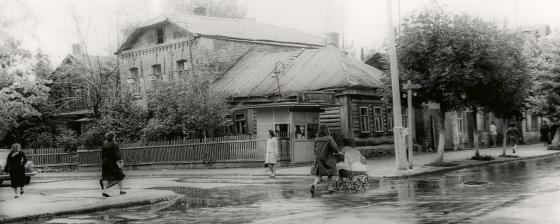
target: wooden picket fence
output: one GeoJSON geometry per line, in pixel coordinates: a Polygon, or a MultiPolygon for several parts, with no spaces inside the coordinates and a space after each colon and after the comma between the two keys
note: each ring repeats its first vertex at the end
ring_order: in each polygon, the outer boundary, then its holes
{"type": "MultiPolygon", "coordinates": [[[[221,139],[217,138],[208,140],[204,142],[191,142],[180,140],[183,142],[170,142],[175,144],[171,144],[168,140],[159,145],[150,145],[152,144],[138,146],[124,145],[120,147],[123,159],[127,165],[146,165],[169,164],[192,163],[200,163],[209,164],[223,162],[247,162],[264,161],[265,155],[266,140],[249,139],[247,140],[235,140],[227,139],[224,141],[217,141],[221,139]]],[[[99,166],[101,162],[101,150],[98,149],[94,150],[86,150],[70,153],[39,153],[29,155],[36,166],[51,166],[70,165],[93,166],[99,166]]],[[[290,160],[289,140],[279,140],[280,160],[290,160]]]]}

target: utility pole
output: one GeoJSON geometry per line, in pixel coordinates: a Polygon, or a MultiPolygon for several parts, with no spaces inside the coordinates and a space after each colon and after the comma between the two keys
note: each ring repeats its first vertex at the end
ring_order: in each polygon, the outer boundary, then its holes
{"type": "Polygon", "coordinates": [[[413,122],[413,116],[412,95],[412,91],[420,88],[420,85],[416,84],[412,85],[412,83],[410,80],[403,86],[403,90],[407,90],[407,100],[408,122],[408,157],[407,155],[408,163],[408,167],[409,169],[413,169],[413,148],[414,150],[413,143],[413,127],[414,129],[413,122]]]}
{"type": "Polygon", "coordinates": [[[400,98],[400,93],[397,60],[395,41],[394,30],[392,22],[392,11],[391,0],[387,0],[388,30],[389,44],[390,64],[391,78],[392,92],[392,96],[394,119],[394,130],[393,130],[395,149],[395,153],[397,168],[400,170],[407,170],[407,162],[405,152],[405,143],[403,134],[402,119],[402,114],[400,98]]]}

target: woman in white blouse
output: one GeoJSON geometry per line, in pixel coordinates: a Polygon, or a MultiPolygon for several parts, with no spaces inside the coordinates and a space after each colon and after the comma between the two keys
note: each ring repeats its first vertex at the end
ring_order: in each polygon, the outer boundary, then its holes
{"type": "Polygon", "coordinates": [[[278,155],[278,140],[275,136],[275,134],[273,130],[269,130],[269,137],[267,141],[266,151],[265,160],[265,165],[269,168],[271,173],[270,178],[275,178],[276,174],[276,166],[278,155]]]}

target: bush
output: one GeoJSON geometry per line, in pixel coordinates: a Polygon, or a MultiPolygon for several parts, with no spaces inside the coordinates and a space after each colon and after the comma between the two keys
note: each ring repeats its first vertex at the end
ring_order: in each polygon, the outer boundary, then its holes
{"type": "Polygon", "coordinates": [[[77,151],[79,144],[78,138],[76,133],[72,130],[68,129],[62,129],[60,133],[56,138],[58,147],[62,147],[67,152],[73,152],[77,151]]]}
{"type": "Polygon", "coordinates": [[[53,147],[55,142],[55,138],[54,134],[47,132],[41,132],[43,133],[36,134],[33,139],[29,139],[28,141],[28,145],[26,145],[30,148],[42,148],[53,147]]]}
{"type": "Polygon", "coordinates": [[[90,126],[86,132],[82,133],[82,134],[79,139],[79,140],[85,148],[92,149],[98,147],[102,145],[104,141],[104,136],[108,131],[107,129],[102,126],[99,122],[95,122],[90,126]]]}

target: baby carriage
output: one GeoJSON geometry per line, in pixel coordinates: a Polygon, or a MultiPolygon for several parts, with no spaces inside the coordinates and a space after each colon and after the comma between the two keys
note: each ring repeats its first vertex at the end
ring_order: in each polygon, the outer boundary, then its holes
{"type": "Polygon", "coordinates": [[[358,150],[353,149],[344,153],[344,161],[337,164],[338,174],[339,175],[337,180],[335,183],[335,190],[352,190],[356,191],[365,190],[369,188],[369,183],[367,171],[367,162],[358,150]]]}

